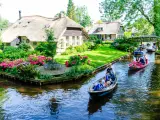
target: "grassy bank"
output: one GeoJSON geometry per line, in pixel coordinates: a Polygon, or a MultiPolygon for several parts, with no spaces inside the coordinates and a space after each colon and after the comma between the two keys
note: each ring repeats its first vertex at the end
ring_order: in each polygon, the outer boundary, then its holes
{"type": "MultiPolygon", "coordinates": [[[[110,47],[110,45],[102,45],[104,46],[101,46],[97,49],[92,51],[88,51],[81,53],[78,54],[82,55],[84,55],[89,57],[89,60],[91,60],[91,67],[92,65],[95,69],[96,68],[105,64],[109,63],[114,60],[120,57],[128,54],[127,52],[123,52],[110,47]]],[[[77,54],[71,54],[69,55],[58,55],[54,58],[58,61],[56,62],[59,62],[63,64],[64,64],[66,60],[68,60],[70,56],[77,55],[77,54]]]]}

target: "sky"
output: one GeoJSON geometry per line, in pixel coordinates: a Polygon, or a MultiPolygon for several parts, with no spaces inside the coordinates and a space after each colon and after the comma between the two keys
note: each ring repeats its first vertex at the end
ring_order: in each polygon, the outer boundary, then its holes
{"type": "MultiPolygon", "coordinates": [[[[39,15],[47,17],[54,17],[55,14],[63,10],[64,11],[66,11],[68,2],[68,0],[0,0],[0,2],[2,5],[0,9],[0,13],[1,17],[7,19],[11,22],[15,22],[18,18],[19,17],[18,12],[20,9],[22,13],[22,16],[39,15]]],[[[87,6],[89,14],[90,15],[92,20],[95,21],[99,20],[101,15],[99,12],[99,3],[103,0],[73,0],[75,6],[83,6],[83,5],[87,6]]]]}

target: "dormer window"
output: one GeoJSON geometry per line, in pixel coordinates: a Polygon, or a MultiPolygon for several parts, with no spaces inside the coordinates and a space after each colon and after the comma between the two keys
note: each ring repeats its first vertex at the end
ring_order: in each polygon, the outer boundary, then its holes
{"type": "Polygon", "coordinates": [[[103,31],[103,27],[98,27],[97,30],[98,32],[103,31]]]}

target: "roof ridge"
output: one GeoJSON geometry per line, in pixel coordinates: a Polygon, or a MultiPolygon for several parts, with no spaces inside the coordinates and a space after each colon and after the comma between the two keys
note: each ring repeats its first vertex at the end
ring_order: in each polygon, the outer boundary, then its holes
{"type": "Polygon", "coordinates": [[[54,16],[53,18],[51,17],[47,17],[39,15],[31,15],[29,16],[22,16],[22,18],[25,18],[30,17],[28,18],[33,17],[39,17],[49,19],[54,19],[54,16]]]}

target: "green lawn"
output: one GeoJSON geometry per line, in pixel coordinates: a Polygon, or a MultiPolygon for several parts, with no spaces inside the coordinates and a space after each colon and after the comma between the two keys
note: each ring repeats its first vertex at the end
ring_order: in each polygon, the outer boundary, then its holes
{"type": "MultiPolygon", "coordinates": [[[[78,54],[81,55],[85,55],[89,57],[89,60],[91,60],[91,66],[95,67],[95,68],[108,63],[124,55],[125,55],[129,54],[127,52],[123,52],[109,47],[109,45],[104,45],[93,51],[88,51],[81,53],[78,54]]],[[[77,52],[76,54],[64,55],[59,55],[55,56],[56,61],[60,63],[64,64],[66,60],[68,60],[70,56],[77,55],[78,55],[77,52]]]]}

